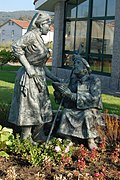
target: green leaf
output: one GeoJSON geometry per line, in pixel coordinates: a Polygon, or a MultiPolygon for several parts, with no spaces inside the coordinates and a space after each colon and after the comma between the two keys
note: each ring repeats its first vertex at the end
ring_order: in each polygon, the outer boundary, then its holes
{"type": "Polygon", "coordinates": [[[4,132],[5,131],[6,133],[6,131],[10,133],[11,135],[13,133],[13,129],[4,127],[2,130],[4,132]]]}
{"type": "Polygon", "coordinates": [[[9,158],[9,155],[4,151],[0,151],[0,156],[4,157],[9,158]]]}
{"type": "Polygon", "coordinates": [[[7,134],[1,134],[0,142],[1,140],[1,142],[8,141],[8,139],[9,135],[7,134]]]}
{"type": "Polygon", "coordinates": [[[0,124],[0,132],[2,130],[2,126],[0,124]]]}
{"type": "Polygon", "coordinates": [[[11,146],[12,146],[12,142],[10,141],[6,141],[6,145],[11,146]]]}

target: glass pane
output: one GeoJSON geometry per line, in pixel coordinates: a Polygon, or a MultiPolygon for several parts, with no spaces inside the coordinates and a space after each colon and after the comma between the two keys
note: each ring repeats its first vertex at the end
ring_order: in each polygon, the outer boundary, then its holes
{"type": "Polygon", "coordinates": [[[88,14],[89,0],[79,0],[78,3],[78,9],[77,16],[78,18],[87,17],[88,15],[88,14]]]}
{"type": "Polygon", "coordinates": [[[104,21],[100,20],[102,21],[92,21],[92,26],[91,41],[91,45],[90,52],[93,53],[101,54],[102,53],[102,49],[103,37],[104,21]]]}
{"type": "Polygon", "coordinates": [[[66,23],[66,27],[65,42],[65,50],[74,51],[74,37],[75,25],[75,21],[71,21],[73,22],[68,22],[66,23]]]}
{"type": "Polygon", "coordinates": [[[108,0],[107,11],[107,16],[115,16],[115,0],[108,0]]]}
{"type": "Polygon", "coordinates": [[[112,55],[113,50],[113,46],[114,32],[114,27],[115,21],[113,20],[107,20],[105,26],[105,30],[104,45],[104,54],[111,54],[112,55]]]}
{"type": "Polygon", "coordinates": [[[90,56],[89,61],[90,66],[93,71],[96,71],[101,72],[102,66],[102,62],[101,57],[97,56],[96,57],[94,56],[90,56]]]}
{"type": "Polygon", "coordinates": [[[110,58],[106,58],[105,60],[104,58],[103,65],[103,72],[110,73],[111,73],[111,59],[110,58]]]}
{"type": "Polygon", "coordinates": [[[101,16],[105,16],[105,8],[106,0],[93,0],[93,9],[92,16],[95,17],[101,16]]]}
{"type": "Polygon", "coordinates": [[[70,0],[67,4],[66,8],[67,6],[66,13],[66,17],[69,18],[76,18],[76,9],[77,3],[76,5],[76,0],[72,1],[70,0]]]}
{"type": "Polygon", "coordinates": [[[73,64],[72,57],[74,55],[65,53],[64,58],[64,66],[66,66],[73,67],[73,64]]]}
{"type": "Polygon", "coordinates": [[[75,50],[79,50],[77,51],[81,54],[85,52],[86,48],[86,40],[87,26],[87,21],[77,21],[76,24],[76,37],[75,46],[75,50]]]}

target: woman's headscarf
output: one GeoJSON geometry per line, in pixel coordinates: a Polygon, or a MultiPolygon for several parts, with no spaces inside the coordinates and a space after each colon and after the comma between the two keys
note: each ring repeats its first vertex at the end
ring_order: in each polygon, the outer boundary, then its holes
{"type": "Polygon", "coordinates": [[[51,16],[50,18],[49,14],[46,14],[48,13],[38,11],[33,17],[28,27],[27,31],[29,31],[36,28],[39,28],[41,24],[44,24],[45,22],[50,23],[51,21],[51,16]]]}

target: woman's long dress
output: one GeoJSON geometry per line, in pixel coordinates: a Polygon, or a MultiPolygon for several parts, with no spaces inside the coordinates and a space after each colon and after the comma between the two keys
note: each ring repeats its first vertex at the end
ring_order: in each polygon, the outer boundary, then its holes
{"type": "Polygon", "coordinates": [[[18,58],[24,54],[26,58],[30,64],[34,69],[38,78],[39,78],[39,89],[36,83],[34,78],[30,78],[27,73],[24,66],[23,66],[18,70],[15,82],[14,93],[9,116],[8,121],[19,126],[25,126],[38,125],[43,124],[52,120],[52,114],[51,103],[49,97],[45,74],[44,70],[44,66],[47,60],[47,56],[48,52],[47,49],[44,44],[39,29],[35,29],[33,30],[28,32],[19,40],[14,44],[13,45],[13,49],[14,53],[18,58]]]}

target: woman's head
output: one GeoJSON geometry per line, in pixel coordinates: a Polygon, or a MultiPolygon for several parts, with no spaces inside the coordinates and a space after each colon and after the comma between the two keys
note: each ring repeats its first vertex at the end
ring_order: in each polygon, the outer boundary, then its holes
{"type": "Polygon", "coordinates": [[[47,34],[48,30],[49,30],[49,26],[51,23],[51,18],[47,13],[41,12],[40,11],[36,13],[33,17],[28,28],[28,31],[36,28],[39,28],[42,34],[47,34]]]}

